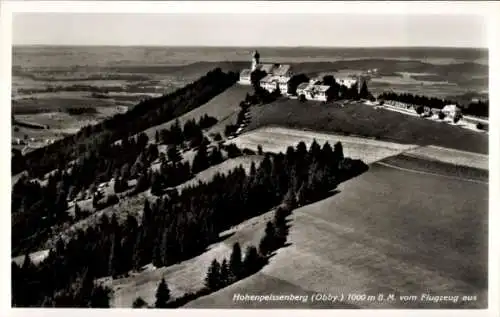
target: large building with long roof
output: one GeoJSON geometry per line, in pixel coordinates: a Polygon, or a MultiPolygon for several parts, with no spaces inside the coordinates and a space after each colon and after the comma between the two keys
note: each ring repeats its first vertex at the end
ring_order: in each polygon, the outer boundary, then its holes
{"type": "Polygon", "coordinates": [[[260,63],[260,55],[258,51],[255,51],[252,56],[251,69],[243,69],[240,73],[239,83],[245,85],[251,85],[251,75],[253,71],[257,70],[261,70],[267,74],[264,78],[261,79],[261,87],[263,84],[263,88],[269,90],[265,87],[269,87],[273,86],[275,90],[277,85],[281,87],[282,86],[289,81],[289,79],[293,76],[293,72],[291,70],[291,65],[286,64],[272,63],[260,63]]]}

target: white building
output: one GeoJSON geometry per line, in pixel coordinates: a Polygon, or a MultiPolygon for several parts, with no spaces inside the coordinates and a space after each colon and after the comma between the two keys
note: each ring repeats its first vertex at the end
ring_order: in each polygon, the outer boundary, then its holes
{"type": "Polygon", "coordinates": [[[262,78],[259,83],[260,87],[261,87],[269,92],[272,92],[278,88],[279,88],[279,84],[278,79],[277,77],[271,74],[269,74],[262,78]]]}
{"type": "Polygon", "coordinates": [[[357,83],[358,83],[358,79],[354,78],[335,78],[336,82],[340,85],[347,86],[345,87],[350,88],[353,86],[357,83]]]}
{"type": "Polygon", "coordinates": [[[324,101],[328,101],[329,97],[328,93],[332,86],[317,84],[317,81],[311,81],[308,83],[301,83],[297,88],[297,96],[303,95],[307,100],[324,101]]]}
{"type": "Polygon", "coordinates": [[[279,81],[279,87],[282,95],[288,95],[288,85],[290,78],[291,77],[281,77],[283,78],[279,78],[278,83],[279,81]]]}
{"type": "Polygon", "coordinates": [[[445,116],[452,119],[455,118],[456,115],[460,115],[461,114],[461,110],[458,106],[453,104],[454,105],[445,105],[441,111],[445,114],[445,116]]]}
{"type": "MultiPolygon", "coordinates": [[[[256,70],[260,70],[264,72],[268,75],[273,75],[279,82],[280,90],[284,91],[285,89],[281,87],[290,80],[289,79],[293,76],[293,72],[291,70],[291,66],[286,64],[260,63],[260,55],[256,50],[252,56],[251,69],[243,69],[240,73],[239,83],[243,85],[251,85],[251,76],[252,72],[256,70]]],[[[267,78],[264,82],[266,86],[270,86],[269,82],[270,78],[267,78]]]]}

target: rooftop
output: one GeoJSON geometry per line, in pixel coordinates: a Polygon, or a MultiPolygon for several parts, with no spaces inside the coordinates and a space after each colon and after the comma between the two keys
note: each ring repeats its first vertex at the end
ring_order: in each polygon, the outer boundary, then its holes
{"type": "Polygon", "coordinates": [[[251,70],[249,69],[243,69],[240,74],[240,77],[250,77],[251,75],[251,70]]]}
{"type": "Polygon", "coordinates": [[[289,70],[290,70],[291,66],[287,64],[282,64],[284,65],[280,65],[272,72],[277,76],[285,76],[289,70]]]}
{"type": "Polygon", "coordinates": [[[309,85],[309,83],[305,82],[306,83],[302,83],[297,86],[297,89],[306,89],[309,85]]]}
{"type": "Polygon", "coordinates": [[[267,75],[260,80],[260,82],[269,82],[273,81],[277,79],[274,75],[270,74],[267,75]]]}
{"type": "Polygon", "coordinates": [[[319,92],[325,92],[332,87],[328,86],[329,85],[314,85],[310,87],[313,90],[319,92]]]}

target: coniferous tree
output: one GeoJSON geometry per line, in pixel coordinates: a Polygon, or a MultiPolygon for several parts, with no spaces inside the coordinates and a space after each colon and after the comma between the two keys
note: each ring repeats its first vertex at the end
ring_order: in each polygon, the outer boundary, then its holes
{"type": "Polygon", "coordinates": [[[163,255],[162,249],[162,245],[160,243],[161,238],[160,237],[156,237],[155,242],[153,246],[152,253],[152,264],[156,267],[160,267],[164,265],[163,259],[162,255],[163,255]]]}
{"type": "Polygon", "coordinates": [[[110,275],[114,278],[116,278],[122,271],[121,266],[123,262],[122,263],[121,252],[121,238],[118,232],[116,232],[111,238],[112,242],[111,247],[111,252],[109,256],[109,275],[110,275]]]}
{"type": "Polygon", "coordinates": [[[233,247],[232,252],[230,258],[229,267],[232,278],[236,280],[240,278],[242,270],[242,257],[241,248],[238,242],[237,242],[232,245],[234,246],[233,247]]]}
{"type": "Polygon", "coordinates": [[[147,303],[140,297],[138,297],[134,300],[132,308],[142,308],[147,307],[147,303]]]}
{"type": "Polygon", "coordinates": [[[165,278],[162,278],[160,284],[159,284],[156,292],[156,296],[155,307],[158,308],[167,308],[167,304],[170,299],[170,291],[164,279],[165,278]]]}
{"type": "Polygon", "coordinates": [[[195,174],[208,168],[208,157],[206,145],[202,144],[199,147],[193,160],[192,169],[192,173],[195,174]]]}
{"type": "Polygon", "coordinates": [[[237,279],[233,276],[226,259],[224,259],[221,264],[220,271],[220,286],[221,288],[226,286],[236,281],[237,279]]]}
{"type": "Polygon", "coordinates": [[[89,306],[93,308],[109,308],[110,306],[109,302],[111,290],[109,288],[99,285],[95,287],[94,288],[92,292],[89,306]]]}
{"type": "Polygon", "coordinates": [[[364,80],[361,87],[359,97],[363,99],[366,99],[370,97],[370,93],[369,93],[367,85],[366,80],[364,80]]]}
{"type": "Polygon", "coordinates": [[[80,208],[78,204],[76,203],[75,202],[74,209],[74,215],[75,219],[81,219],[82,217],[82,213],[80,208]]]}
{"type": "Polygon", "coordinates": [[[212,290],[216,291],[215,290],[219,289],[220,283],[220,265],[216,259],[214,259],[211,264],[208,270],[207,275],[205,279],[205,285],[208,289],[212,290]]]}
{"type": "Polygon", "coordinates": [[[292,210],[296,208],[297,206],[297,201],[295,193],[292,187],[291,186],[285,195],[285,196],[282,203],[287,210],[292,210]]]}
{"type": "Polygon", "coordinates": [[[160,196],[162,194],[163,190],[163,184],[162,177],[157,172],[153,172],[152,174],[151,185],[151,193],[156,196],[160,196]]]}
{"type": "Polygon", "coordinates": [[[334,146],[334,150],[333,154],[336,161],[337,160],[339,162],[344,159],[343,148],[341,143],[339,142],[337,142],[334,146]]]}
{"type": "Polygon", "coordinates": [[[297,199],[296,199],[299,206],[303,206],[303,205],[307,204],[309,196],[308,187],[307,182],[303,182],[305,183],[302,183],[296,194],[297,199]]]}
{"type": "Polygon", "coordinates": [[[260,269],[264,262],[262,258],[259,254],[256,247],[252,246],[248,246],[246,250],[244,259],[243,263],[244,271],[244,276],[248,276],[255,273],[256,272],[260,269]]]}
{"type": "Polygon", "coordinates": [[[315,138],[311,144],[309,151],[309,155],[311,159],[311,163],[314,160],[318,160],[320,156],[321,152],[321,148],[317,142],[315,138]]]}
{"type": "Polygon", "coordinates": [[[266,225],[265,233],[259,244],[259,251],[261,255],[266,256],[273,251],[275,246],[275,242],[276,230],[272,222],[268,222],[266,225]]]}
{"type": "Polygon", "coordinates": [[[212,150],[209,157],[209,161],[211,165],[216,165],[222,163],[224,160],[221,152],[219,148],[216,148],[212,150]]]}

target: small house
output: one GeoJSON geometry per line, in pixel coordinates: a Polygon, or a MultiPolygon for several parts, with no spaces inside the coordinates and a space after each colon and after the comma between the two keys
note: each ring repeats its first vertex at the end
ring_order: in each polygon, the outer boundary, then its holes
{"type": "Polygon", "coordinates": [[[313,84],[309,83],[301,83],[297,88],[297,95],[303,95],[308,100],[323,101],[327,101],[331,99],[331,86],[325,85],[313,84]]]}
{"type": "Polygon", "coordinates": [[[357,84],[358,80],[354,78],[335,78],[336,82],[340,85],[342,85],[348,88],[350,88],[357,84]]]}
{"type": "Polygon", "coordinates": [[[305,96],[306,94],[306,90],[309,86],[309,83],[305,82],[306,83],[300,83],[297,87],[297,88],[296,92],[298,96],[303,95],[305,96]]]}
{"type": "Polygon", "coordinates": [[[456,116],[461,114],[461,110],[458,106],[453,104],[454,105],[448,105],[444,106],[442,110],[441,110],[445,115],[448,118],[452,118],[452,120],[456,116]]]}
{"type": "Polygon", "coordinates": [[[278,78],[275,76],[271,74],[269,74],[260,80],[260,87],[261,87],[271,93],[276,90],[279,86],[278,78]]]}
{"type": "MultiPolygon", "coordinates": [[[[329,93],[331,90],[331,86],[325,85],[312,85],[309,90],[309,94],[311,98],[311,100],[323,101],[327,101],[331,99],[330,97],[331,97],[329,93]]],[[[306,97],[307,99],[307,94],[306,97]]]]}

